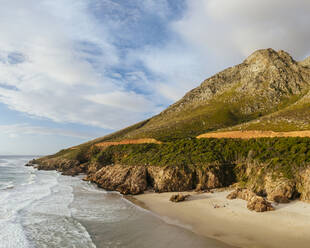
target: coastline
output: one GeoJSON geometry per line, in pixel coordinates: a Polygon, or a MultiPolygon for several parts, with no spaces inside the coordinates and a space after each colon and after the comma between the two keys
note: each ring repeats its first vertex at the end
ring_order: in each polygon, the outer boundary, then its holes
{"type": "Polygon", "coordinates": [[[295,247],[304,248],[309,247],[310,238],[308,234],[310,227],[310,204],[299,201],[294,201],[287,204],[280,204],[275,206],[275,211],[259,213],[249,211],[246,207],[246,201],[238,199],[232,200],[225,199],[229,191],[224,192],[206,193],[184,192],[192,195],[186,202],[174,203],[169,201],[170,196],[175,193],[171,192],[167,193],[152,193],[150,192],[128,198],[134,203],[155,213],[163,218],[182,225],[191,227],[193,232],[206,237],[215,239],[236,247],[257,248],[283,248],[295,247]],[[214,207],[217,204],[218,208],[214,207]]]}

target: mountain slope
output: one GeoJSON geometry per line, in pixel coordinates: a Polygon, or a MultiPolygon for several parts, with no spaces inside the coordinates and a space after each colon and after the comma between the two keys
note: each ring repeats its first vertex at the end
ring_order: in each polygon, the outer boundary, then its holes
{"type": "MultiPolygon", "coordinates": [[[[289,115],[290,111],[297,109],[301,112],[307,111],[308,101],[308,95],[310,84],[310,69],[309,58],[301,62],[297,62],[287,53],[283,51],[275,51],[272,49],[257,50],[242,63],[233,67],[227,69],[206,80],[198,87],[190,91],[180,100],[169,107],[161,113],[147,120],[115,133],[96,140],[94,142],[110,141],[111,140],[116,141],[124,139],[153,138],[163,141],[173,140],[179,138],[193,137],[206,132],[219,130],[225,128],[231,128],[235,126],[239,128],[238,124],[249,123],[253,120],[261,120],[265,117],[269,120],[270,116],[277,118],[283,115],[289,115]]],[[[303,117],[299,115],[295,117],[302,119],[303,117]]],[[[274,123],[277,127],[282,124],[274,123]]],[[[298,127],[292,127],[291,130],[298,127]]]]}

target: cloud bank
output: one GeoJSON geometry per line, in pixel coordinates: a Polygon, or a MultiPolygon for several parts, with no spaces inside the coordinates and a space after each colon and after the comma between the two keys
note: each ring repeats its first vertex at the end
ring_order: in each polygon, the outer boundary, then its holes
{"type": "MultiPolygon", "coordinates": [[[[92,1],[71,0],[61,1],[13,1],[5,2],[5,8],[0,9],[0,27],[3,31],[0,40],[0,101],[15,110],[37,117],[50,119],[56,122],[66,122],[79,123],[112,129],[119,128],[158,111],[157,102],[153,99],[156,94],[142,94],[131,88],[135,81],[128,82],[128,72],[118,74],[114,72],[116,67],[124,67],[122,60],[121,48],[117,47],[111,34],[111,24],[101,25],[100,19],[96,18],[94,12],[98,6],[91,7],[92,1]]],[[[137,71],[130,69],[131,73],[137,71]]]]}

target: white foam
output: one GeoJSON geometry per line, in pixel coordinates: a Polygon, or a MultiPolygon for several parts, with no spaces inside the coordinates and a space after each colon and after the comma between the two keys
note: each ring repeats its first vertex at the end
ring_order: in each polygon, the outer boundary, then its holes
{"type": "Polygon", "coordinates": [[[9,222],[1,222],[0,220],[0,238],[1,236],[0,243],[0,248],[15,248],[19,247],[22,248],[26,248],[30,247],[29,243],[25,235],[22,227],[19,223],[9,222]]]}
{"type": "MultiPolygon", "coordinates": [[[[29,243],[23,229],[21,222],[21,217],[19,213],[28,206],[34,201],[50,194],[50,188],[57,183],[55,176],[54,177],[50,177],[45,180],[45,183],[41,182],[39,185],[31,184],[25,186],[21,184],[7,190],[1,192],[0,203],[0,248],[14,248],[18,247],[25,248],[29,247],[29,243]]],[[[34,176],[30,178],[34,182],[36,177],[34,176]]]]}
{"type": "Polygon", "coordinates": [[[39,199],[34,202],[23,211],[23,226],[24,226],[28,237],[36,246],[43,247],[85,247],[93,248],[95,247],[87,231],[77,220],[73,219],[71,209],[69,206],[73,200],[72,186],[71,185],[74,178],[70,177],[65,177],[57,175],[57,184],[51,188],[51,194],[45,197],[39,199]]]}
{"type": "MultiPolygon", "coordinates": [[[[32,168],[23,166],[24,162],[22,159],[17,159],[13,158],[6,163],[8,177],[15,176],[14,180],[5,184],[6,190],[0,190],[0,248],[15,248],[46,247],[50,248],[57,247],[94,248],[96,247],[84,226],[72,217],[72,209],[69,207],[73,200],[72,184],[81,183],[79,178],[65,177],[54,171],[39,171],[32,168]]],[[[2,175],[4,179],[6,175],[2,175]]]]}

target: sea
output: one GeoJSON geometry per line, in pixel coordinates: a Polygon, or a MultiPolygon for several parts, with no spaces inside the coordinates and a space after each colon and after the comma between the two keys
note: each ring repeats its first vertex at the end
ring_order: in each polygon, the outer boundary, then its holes
{"type": "Polygon", "coordinates": [[[212,239],[200,236],[192,232],[190,227],[181,225],[175,221],[162,218],[132,203],[118,193],[106,191],[89,182],[82,181],[80,176],[75,177],[63,176],[55,171],[40,171],[33,168],[24,166],[34,156],[0,156],[0,248],[30,248],[34,247],[43,248],[118,248],[122,247],[135,248],[182,248],[193,247],[198,248],[202,247],[207,248],[230,247],[212,239]]]}

